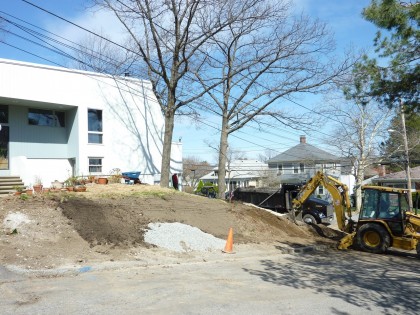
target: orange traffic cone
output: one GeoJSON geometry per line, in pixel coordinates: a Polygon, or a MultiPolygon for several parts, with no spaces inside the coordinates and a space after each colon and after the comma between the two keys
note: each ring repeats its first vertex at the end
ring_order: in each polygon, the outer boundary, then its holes
{"type": "Polygon", "coordinates": [[[233,254],[233,229],[231,228],[230,227],[229,232],[225,247],[223,251],[225,253],[233,254]]]}

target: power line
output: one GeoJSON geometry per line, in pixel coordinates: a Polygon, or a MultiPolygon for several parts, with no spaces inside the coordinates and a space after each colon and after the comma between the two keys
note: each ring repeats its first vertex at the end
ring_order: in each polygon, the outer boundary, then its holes
{"type": "MultiPolygon", "coordinates": [[[[77,24],[54,13],[50,11],[32,3],[30,1],[24,0],[20,0],[37,8],[38,9],[43,11],[70,24],[87,32],[102,39],[111,43],[123,49],[128,51],[141,57],[143,57],[144,56],[138,54],[138,52],[132,50],[109,39],[90,30],[77,24]]],[[[285,97],[287,100],[301,107],[318,115],[320,115],[328,118],[330,119],[332,118],[325,115],[324,115],[306,107],[294,101],[289,98],[285,97]]],[[[213,60],[218,61],[217,59],[212,56],[208,56],[213,60]]],[[[256,84],[264,88],[259,82],[256,82],[256,84]]],[[[255,106],[251,104],[252,105],[250,106],[255,108],[255,106]]],[[[237,98],[233,97],[231,98],[235,99],[237,98]]],[[[153,60],[150,61],[154,62],[153,60]]]]}
{"type": "MultiPolygon", "coordinates": [[[[64,66],[50,60],[44,58],[40,56],[21,49],[15,46],[10,45],[6,43],[4,43],[15,48],[23,51],[30,54],[38,57],[42,59],[60,66],[64,67],[64,66]]],[[[270,149],[267,147],[261,146],[261,145],[251,141],[245,139],[241,137],[234,135],[230,135],[233,137],[235,137],[241,140],[258,146],[266,149],[270,149]]],[[[220,129],[203,122],[202,120],[201,123],[206,125],[212,127],[217,130],[220,131],[220,129]]],[[[64,56],[71,57],[70,55],[64,54],[64,56]]],[[[240,130],[238,131],[246,134],[246,133],[240,130]]],[[[52,50],[53,52],[57,52],[58,51],[52,50]]],[[[29,39],[25,38],[25,39],[30,41],[29,39]]],[[[35,43],[39,45],[41,44],[37,43],[35,43]]],[[[266,140],[271,141],[271,140],[266,139],[266,140]]],[[[49,49],[48,46],[47,49],[49,49]]]]}
{"type": "MultiPolygon", "coordinates": [[[[48,10],[42,8],[28,1],[24,0],[22,0],[22,1],[39,9],[58,18],[79,28],[91,34],[109,42],[123,49],[138,55],[138,53],[123,46],[98,34],[87,29],[60,16],[48,10]]],[[[238,138],[249,143],[256,145],[259,147],[262,147],[266,149],[272,149],[260,145],[250,141],[237,136],[236,137],[236,138],[238,138]]],[[[288,100],[304,108],[317,114],[320,114],[306,107],[291,100],[286,98],[288,100]]],[[[235,137],[232,133],[231,136],[235,137]]],[[[97,58],[96,56],[90,55],[92,56],[97,58]]],[[[248,127],[252,128],[252,125],[248,127]]],[[[275,142],[271,140],[267,140],[273,142],[275,142]]],[[[42,59],[46,60],[45,58],[42,59]]],[[[220,129],[217,130],[220,131],[220,129]]]]}

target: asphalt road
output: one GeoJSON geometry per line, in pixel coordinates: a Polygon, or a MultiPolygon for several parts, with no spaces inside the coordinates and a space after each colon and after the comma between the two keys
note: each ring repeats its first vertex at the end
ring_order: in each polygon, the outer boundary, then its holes
{"type": "Polygon", "coordinates": [[[292,254],[281,254],[279,247],[273,247],[264,253],[242,252],[233,255],[220,254],[219,258],[209,261],[140,267],[130,265],[112,270],[100,270],[99,266],[92,266],[91,270],[84,269],[73,275],[56,277],[38,278],[31,274],[18,274],[0,266],[0,314],[189,314],[390,314],[418,314],[420,309],[420,260],[412,255],[393,252],[386,255],[376,255],[353,251],[311,251],[292,254]]]}

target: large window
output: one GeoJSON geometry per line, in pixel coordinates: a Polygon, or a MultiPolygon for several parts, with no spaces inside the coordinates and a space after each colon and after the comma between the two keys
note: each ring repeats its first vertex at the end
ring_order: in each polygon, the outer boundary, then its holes
{"type": "Polygon", "coordinates": [[[90,109],[88,109],[88,143],[101,144],[103,143],[103,137],[102,118],[102,110],[90,109]]]}
{"type": "Polygon", "coordinates": [[[279,164],[278,167],[278,171],[282,174],[295,174],[304,173],[305,171],[305,167],[303,163],[287,163],[283,164],[279,164]]]}
{"type": "Polygon", "coordinates": [[[8,121],[8,106],[6,105],[0,105],[0,123],[6,123],[7,125],[8,121]]]}
{"type": "Polygon", "coordinates": [[[285,164],[287,163],[283,164],[283,168],[284,174],[292,174],[293,172],[293,165],[291,164],[285,164]]]}
{"type": "Polygon", "coordinates": [[[102,158],[96,157],[91,157],[93,158],[89,158],[89,173],[102,173],[102,158]]]}
{"type": "Polygon", "coordinates": [[[8,115],[8,106],[6,105],[0,105],[0,168],[1,170],[10,168],[9,167],[9,136],[8,115]]]}
{"type": "Polygon", "coordinates": [[[29,125],[43,126],[56,127],[65,127],[65,113],[61,111],[50,110],[40,109],[28,109],[28,121],[29,125]]]}

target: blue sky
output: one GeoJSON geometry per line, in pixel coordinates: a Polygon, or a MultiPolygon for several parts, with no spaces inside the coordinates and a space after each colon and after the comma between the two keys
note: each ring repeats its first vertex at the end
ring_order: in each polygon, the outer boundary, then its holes
{"type": "MultiPolygon", "coordinates": [[[[367,0],[332,0],[328,1],[316,0],[296,0],[295,5],[296,11],[303,10],[309,15],[327,23],[335,35],[338,56],[351,46],[355,49],[363,48],[372,50],[372,45],[376,30],[374,26],[361,17],[361,10],[371,2],[367,0]]],[[[282,152],[297,144],[300,136],[303,132],[286,128],[279,125],[263,131],[258,131],[255,126],[247,127],[230,137],[230,144],[232,148],[244,152],[248,158],[255,158],[267,149],[271,149],[277,152],[282,152]]],[[[77,41],[86,34],[67,23],[28,4],[21,0],[1,0],[0,5],[0,15],[12,21],[21,23],[18,19],[25,21],[71,40],[77,41]]],[[[87,0],[27,0],[34,4],[50,11],[90,30],[112,36],[118,36],[118,29],[108,27],[115,24],[109,22],[111,17],[103,12],[94,12],[86,10],[87,0]]],[[[195,124],[184,118],[177,120],[174,136],[174,142],[182,137],[184,156],[196,156],[213,164],[216,160],[216,153],[211,147],[218,146],[219,136],[217,129],[195,124]]],[[[0,43],[0,58],[12,59],[51,65],[51,61],[59,65],[68,65],[67,59],[52,52],[34,45],[9,33],[0,33],[0,40],[8,44],[0,43]],[[13,45],[27,52],[8,46],[13,45]],[[29,54],[33,53],[43,58],[29,54]]],[[[323,139],[329,131],[328,126],[306,133],[308,143],[324,148],[323,139]]],[[[320,100],[312,97],[299,99],[299,103],[307,108],[314,109],[320,106],[320,100]]],[[[209,124],[215,126],[219,123],[218,118],[214,116],[201,116],[209,124]]],[[[284,102],[280,104],[287,110],[295,108],[296,104],[284,102]]]]}

